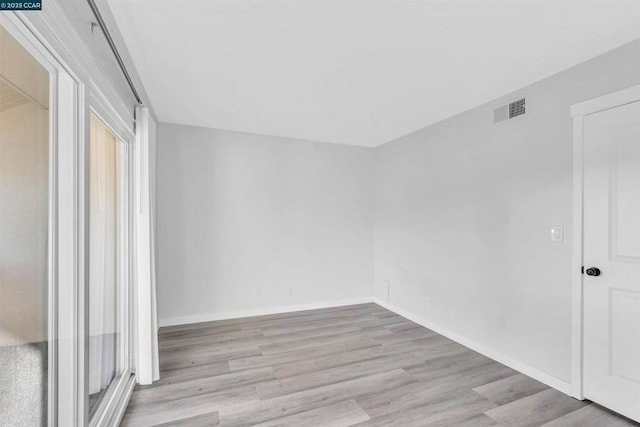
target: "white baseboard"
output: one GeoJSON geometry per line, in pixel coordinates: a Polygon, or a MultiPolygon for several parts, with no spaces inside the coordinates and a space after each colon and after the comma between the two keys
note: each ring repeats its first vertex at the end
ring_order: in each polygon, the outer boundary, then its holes
{"type": "Polygon", "coordinates": [[[363,297],[361,298],[356,298],[298,305],[284,306],[255,310],[246,310],[230,312],[207,313],[187,316],[172,317],[164,319],[159,319],[159,327],[171,326],[232,319],[257,316],[292,312],[335,307],[353,305],[373,302],[372,297],[363,297]]]}
{"type": "Polygon", "coordinates": [[[373,302],[395,313],[450,339],[483,355],[524,374],[557,390],[563,393],[571,396],[571,387],[570,383],[548,374],[505,355],[473,340],[463,336],[439,325],[435,324],[422,316],[416,315],[387,302],[373,297],[373,302]]]}

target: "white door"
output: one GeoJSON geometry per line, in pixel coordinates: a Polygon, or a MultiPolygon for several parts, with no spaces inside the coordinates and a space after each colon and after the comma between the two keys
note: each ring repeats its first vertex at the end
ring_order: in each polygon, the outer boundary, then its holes
{"type": "Polygon", "coordinates": [[[584,178],[584,356],[583,388],[584,397],[640,422],[640,102],[635,102],[584,116],[583,128],[584,178]]]}

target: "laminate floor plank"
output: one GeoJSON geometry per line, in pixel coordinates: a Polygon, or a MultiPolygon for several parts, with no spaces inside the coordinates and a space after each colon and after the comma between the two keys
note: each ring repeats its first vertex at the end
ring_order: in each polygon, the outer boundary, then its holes
{"type": "Polygon", "coordinates": [[[155,388],[166,385],[197,379],[214,377],[230,373],[229,365],[228,361],[219,361],[213,363],[190,366],[181,368],[160,370],[160,379],[149,385],[140,385],[137,389],[143,390],[151,388],[155,388]]]}
{"type": "Polygon", "coordinates": [[[354,332],[325,335],[318,337],[312,337],[302,338],[291,341],[262,345],[259,347],[261,352],[266,355],[289,351],[299,349],[311,347],[321,346],[338,342],[345,342],[364,337],[374,338],[380,336],[393,334],[393,332],[383,328],[377,328],[366,333],[360,330],[354,332]]]}
{"type": "Polygon", "coordinates": [[[551,389],[547,389],[537,393],[495,408],[485,411],[485,414],[500,424],[515,427],[520,427],[539,426],[549,421],[563,416],[580,408],[586,404],[563,394],[561,392],[551,389]]]}
{"type": "Polygon", "coordinates": [[[250,329],[258,326],[262,331],[279,330],[285,332],[289,329],[295,327],[303,329],[312,329],[318,327],[322,327],[371,320],[382,320],[369,310],[360,310],[353,313],[343,312],[330,315],[324,314],[309,314],[311,315],[284,319],[273,319],[257,322],[253,322],[243,325],[243,329],[250,329]]]}
{"type": "Polygon", "coordinates": [[[426,402],[420,406],[417,401],[415,406],[407,406],[403,405],[397,406],[402,409],[398,412],[392,412],[376,417],[372,416],[371,420],[356,425],[359,426],[399,426],[454,426],[461,420],[465,420],[474,415],[479,414],[495,405],[476,393],[468,389],[466,392],[451,396],[450,398],[431,402],[426,402]]]}
{"type": "Polygon", "coordinates": [[[311,372],[266,382],[256,386],[259,396],[263,399],[284,395],[316,387],[374,374],[389,370],[414,366],[424,362],[417,357],[410,355],[389,355],[359,362],[311,372]]]}
{"type": "Polygon", "coordinates": [[[155,427],[188,427],[219,426],[219,415],[217,411],[216,412],[190,417],[184,418],[175,421],[159,424],[155,427]]]}
{"type": "Polygon", "coordinates": [[[466,351],[459,346],[451,346],[447,344],[445,346],[446,352],[441,351],[436,353],[430,353],[426,354],[422,351],[422,357],[426,359],[424,364],[414,367],[409,370],[410,374],[422,381],[432,381],[442,377],[457,376],[464,374],[468,372],[481,371],[483,366],[498,363],[493,360],[477,353],[466,351]]]}
{"type": "Polygon", "coordinates": [[[238,332],[243,330],[240,325],[217,325],[214,323],[200,323],[198,324],[192,324],[191,327],[186,327],[189,325],[184,325],[172,327],[164,327],[160,328],[158,335],[161,340],[164,341],[170,340],[176,338],[184,338],[192,336],[196,336],[207,333],[214,334],[234,332],[238,332]]]}
{"type": "MultiPolygon", "coordinates": [[[[467,418],[457,419],[449,421],[449,426],[454,427],[484,427],[497,426],[497,423],[489,417],[484,414],[479,414],[473,415],[467,418]]],[[[447,422],[442,424],[443,427],[447,425],[447,422]]]]}
{"type": "Polygon", "coordinates": [[[374,359],[384,356],[402,355],[415,357],[422,360],[428,360],[429,358],[421,348],[410,341],[402,341],[402,342],[386,345],[379,344],[358,349],[354,349],[348,352],[335,353],[307,359],[294,361],[274,367],[275,373],[278,378],[282,378],[345,365],[349,365],[374,359]]]}
{"type": "Polygon", "coordinates": [[[225,348],[220,348],[200,349],[189,352],[176,352],[170,355],[165,353],[160,355],[159,360],[159,366],[160,370],[171,370],[199,365],[209,364],[226,361],[234,359],[256,356],[261,354],[260,349],[248,346],[245,348],[237,348],[233,349],[225,348]]]}
{"type": "Polygon", "coordinates": [[[343,324],[345,325],[317,327],[311,329],[286,333],[276,332],[272,331],[271,335],[266,336],[263,331],[254,329],[225,333],[220,336],[215,335],[205,334],[199,337],[191,337],[186,340],[182,340],[174,339],[160,346],[160,350],[166,350],[167,355],[174,352],[189,352],[212,345],[232,347],[246,347],[271,346],[302,340],[309,340],[316,337],[331,336],[336,336],[342,334],[352,334],[365,330],[357,323],[343,324]]]}
{"type": "Polygon", "coordinates": [[[470,361],[460,361],[458,364],[452,363],[451,367],[443,368],[437,366],[443,362],[446,356],[442,356],[436,360],[428,361],[423,364],[407,368],[406,371],[417,380],[422,382],[439,381],[442,383],[452,382],[458,384],[464,384],[465,387],[472,388],[512,376],[517,372],[495,361],[488,361],[483,358],[473,359],[470,361]]]}
{"type": "Polygon", "coordinates": [[[310,427],[341,426],[397,426],[486,427],[490,426],[603,427],[639,426],[638,424],[588,402],[580,402],[497,362],[375,304],[374,303],[166,327],[159,330],[160,366],[161,378],[152,385],[136,386],[122,421],[123,426],[293,426],[310,427]]]}
{"type": "Polygon", "coordinates": [[[218,333],[205,330],[197,334],[193,334],[183,337],[174,337],[170,339],[164,339],[159,342],[159,349],[185,348],[209,344],[222,343],[228,343],[250,341],[264,337],[263,331],[257,329],[244,329],[242,330],[218,333]]]}
{"type": "MultiPolygon", "coordinates": [[[[385,327],[395,332],[407,331],[413,329],[421,328],[423,327],[411,321],[405,320],[399,320],[401,321],[396,321],[388,325],[385,325],[385,327]]],[[[379,321],[383,321],[389,319],[394,319],[392,318],[383,318],[379,321]]]]}
{"type": "Polygon", "coordinates": [[[221,413],[237,406],[245,406],[259,399],[254,386],[245,387],[235,388],[213,393],[205,394],[184,398],[149,404],[138,405],[134,402],[130,402],[121,424],[127,427],[139,427],[154,426],[159,424],[178,421],[187,418],[217,412],[221,413]]]}
{"type": "Polygon", "coordinates": [[[347,427],[370,419],[366,412],[353,400],[347,400],[318,408],[255,425],[262,427],[274,427],[279,426],[283,427],[306,426],[341,427],[347,427]]]}
{"type": "Polygon", "coordinates": [[[452,373],[449,377],[440,378],[434,381],[422,381],[412,382],[392,390],[370,393],[357,398],[358,403],[363,407],[372,418],[377,418],[406,411],[418,406],[433,405],[438,405],[444,402],[454,400],[462,396],[469,395],[469,401],[485,402],[485,409],[494,408],[495,404],[477,393],[478,399],[474,399],[473,392],[462,382],[451,380],[456,375],[452,373]]]}
{"type": "Polygon", "coordinates": [[[518,374],[490,383],[474,388],[473,390],[498,405],[503,405],[544,390],[549,387],[522,374],[518,374]]]}
{"type": "Polygon", "coordinates": [[[271,380],[276,378],[271,367],[270,367],[235,372],[212,377],[208,377],[175,383],[151,389],[139,390],[135,390],[131,397],[130,402],[138,406],[163,402],[178,399],[216,392],[271,380]]]}
{"type": "Polygon", "coordinates": [[[592,427],[621,427],[640,426],[640,423],[622,417],[606,409],[594,404],[590,404],[570,413],[544,424],[543,427],[567,427],[571,426],[592,427]]]}
{"type": "Polygon", "coordinates": [[[380,346],[372,338],[361,338],[352,341],[332,343],[320,346],[310,347],[298,349],[267,355],[262,355],[233,359],[228,362],[231,371],[234,371],[259,367],[271,366],[275,367],[287,363],[302,363],[320,357],[335,354],[347,354],[360,349],[380,346]]]}
{"type": "Polygon", "coordinates": [[[347,400],[356,398],[373,391],[381,391],[393,389],[415,381],[401,369],[390,371],[306,390],[257,402],[243,408],[237,407],[224,411],[222,418],[222,425],[235,427],[251,425],[255,423],[264,422],[290,414],[293,414],[347,400]]]}
{"type": "Polygon", "coordinates": [[[391,333],[381,335],[376,337],[376,341],[382,344],[389,344],[401,342],[406,341],[412,341],[417,339],[435,337],[442,339],[444,338],[434,332],[426,328],[420,327],[421,328],[416,328],[404,330],[398,332],[384,328],[391,333]]]}
{"type": "Polygon", "coordinates": [[[290,324],[270,326],[261,325],[260,328],[266,336],[296,332],[313,330],[318,328],[337,327],[348,325],[363,328],[378,326],[395,325],[402,324],[407,321],[399,316],[394,317],[380,318],[369,314],[353,318],[349,317],[329,318],[324,318],[310,322],[288,322],[290,324]]]}

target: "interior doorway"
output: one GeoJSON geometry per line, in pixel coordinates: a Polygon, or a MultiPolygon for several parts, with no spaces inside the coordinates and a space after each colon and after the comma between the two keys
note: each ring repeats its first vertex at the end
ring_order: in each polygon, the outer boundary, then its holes
{"type": "Polygon", "coordinates": [[[580,358],[573,361],[580,366],[579,376],[574,376],[574,382],[581,387],[575,390],[577,397],[589,399],[640,422],[640,87],[634,87],[573,107],[582,114],[576,115],[576,122],[580,197],[582,214],[578,219],[581,259],[577,306],[579,327],[574,333],[581,333],[581,346],[574,349],[580,358]]]}

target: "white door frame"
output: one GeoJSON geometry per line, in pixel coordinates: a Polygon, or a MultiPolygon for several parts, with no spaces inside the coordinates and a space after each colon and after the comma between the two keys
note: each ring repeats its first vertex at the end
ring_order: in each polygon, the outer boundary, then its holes
{"type": "Polygon", "coordinates": [[[48,425],[82,425],[82,407],[77,403],[84,390],[81,375],[84,368],[83,341],[77,337],[84,337],[82,319],[84,315],[83,294],[85,255],[84,234],[84,133],[83,114],[84,86],[79,78],[47,46],[36,31],[15,13],[2,13],[0,17],[0,23],[50,74],[49,133],[49,162],[48,271],[48,425]],[[59,395],[68,397],[60,400],[59,395]]]}
{"type": "Polygon", "coordinates": [[[583,400],[583,322],[584,318],[583,291],[583,237],[584,233],[583,220],[584,216],[583,185],[583,129],[584,117],[588,115],[634,102],[640,101],[640,84],[628,88],[585,101],[571,106],[571,115],[573,119],[573,222],[572,301],[572,354],[571,393],[573,397],[583,400]]]}

